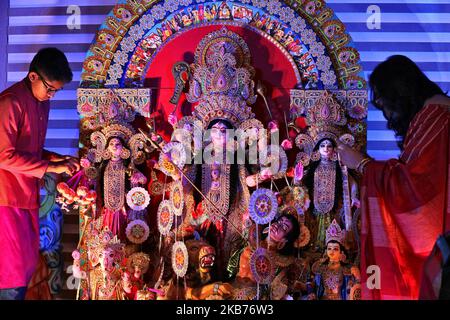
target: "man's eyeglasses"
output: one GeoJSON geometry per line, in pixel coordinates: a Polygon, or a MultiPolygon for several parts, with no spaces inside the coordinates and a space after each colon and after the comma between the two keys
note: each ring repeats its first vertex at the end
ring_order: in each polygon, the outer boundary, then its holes
{"type": "Polygon", "coordinates": [[[39,72],[33,71],[37,74],[44,85],[46,87],[47,93],[52,94],[54,94],[61,90],[63,90],[63,87],[62,87],[58,89],[54,89],[51,85],[46,82],[43,76],[38,73],[39,72]]]}

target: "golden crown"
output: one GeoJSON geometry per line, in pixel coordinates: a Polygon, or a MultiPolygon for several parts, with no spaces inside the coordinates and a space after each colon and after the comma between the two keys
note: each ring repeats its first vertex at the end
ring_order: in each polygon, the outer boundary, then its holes
{"type": "Polygon", "coordinates": [[[326,245],[330,241],[334,240],[340,243],[341,244],[343,244],[345,235],[345,231],[341,229],[341,228],[335,219],[334,219],[326,231],[326,245]]]}
{"type": "Polygon", "coordinates": [[[101,232],[97,233],[92,237],[87,240],[87,245],[89,249],[97,251],[102,250],[107,248],[111,248],[114,252],[118,253],[123,254],[125,244],[121,243],[117,236],[113,234],[107,226],[101,232]]]}
{"type": "Polygon", "coordinates": [[[133,268],[134,266],[138,266],[142,271],[143,275],[144,274],[148,271],[150,261],[150,257],[149,255],[142,252],[137,252],[139,253],[134,253],[128,257],[127,264],[128,268],[133,268]]]}
{"type": "Polygon", "coordinates": [[[193,114],[203,122],[203,127],[206,128],[211,120],[216,119],[228,120],[236,128],[244,121],[255,116],[248,105],[257,101],[254,92],[254,83],[252,79],[254,71],[250,64],[250,51],[244,40],[238,35],[224,27],[205,36],[199,44],[195,53],[195,62],[191,67],[193,74],[190,80],[190,88],[186,98],[192,103],[198,102],[193,114]]]}

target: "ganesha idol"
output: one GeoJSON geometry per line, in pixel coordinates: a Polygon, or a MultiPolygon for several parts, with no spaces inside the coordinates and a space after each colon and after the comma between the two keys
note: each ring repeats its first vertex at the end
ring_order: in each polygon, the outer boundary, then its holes
{"type": "Polygon", "coordinates": [[[96,231],[91,234],[87,240],[89,272],[81,270],[80,260],[81,256],[79,251],[75,250],[72,254],[74,261],[73,273],[75,277],[88,280],[88,289],[83,292],[81,299],[86,300],[122,300],[127,299],[127,294],[125,290],[126,278],[123,279],[122,267],[121,264],[124,257],[124,244],[120,243],[119,239],[115,236],[106,227],[100,232],[96,231]]]}

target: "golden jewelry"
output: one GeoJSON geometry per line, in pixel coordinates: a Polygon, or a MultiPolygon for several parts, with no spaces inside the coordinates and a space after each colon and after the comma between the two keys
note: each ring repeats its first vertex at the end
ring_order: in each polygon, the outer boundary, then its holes
{"type": "Polygon", "coordinates": [[[369,162],[373,160],[372,158],[367,156],[368,157],[363,158],[358,164],[356,168],[357,171],[362,174],[364,173],[364,169],[369,162]]]}

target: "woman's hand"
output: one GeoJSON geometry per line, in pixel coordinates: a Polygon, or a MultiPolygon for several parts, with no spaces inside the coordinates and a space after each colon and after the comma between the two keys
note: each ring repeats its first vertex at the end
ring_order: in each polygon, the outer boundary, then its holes
{"type": "Polygon", "coordinates": [[[351,207],[360,208],[361,204],[360,205],[360,200],[356,198],[352,198],[351,201],[351,207]]]}
{"type": "Polygon", "coordinates": [[[337,148],[340,159],[343,165],[344,165],[351,169],[357,169],[358,164],[365,158],[368,157],[362,153],[359,152],[352,149],[346,145],[342,143],[339,142],[337,148]]]}
{"type": "Polygon", "coordinates": [[[177,117],[172,113],[170,114],[169,114],[168,118],[168,122],[173,126],[175,126],[178,121],[177,117]]]}
{"type": "Polygon", "coordinates": [[[261,179],[264,180],[270,179],[273,175],[273,172],[268,168],[261,170],[260,175],[261,179]]]}
{"type": "Polygon", "coordinates": [[[284,150],[287,150],[292,149],[293,146],[291,141],[288,139],[286,139],[282,141],[281,146],[284,150]]]}
{"type": "Polygon", "coordinates": [[[247,176],[246,179],[246,183],[248,187],[255,187],[256,185],[256,175],[250,175],[252,176],[247,176]]]}

